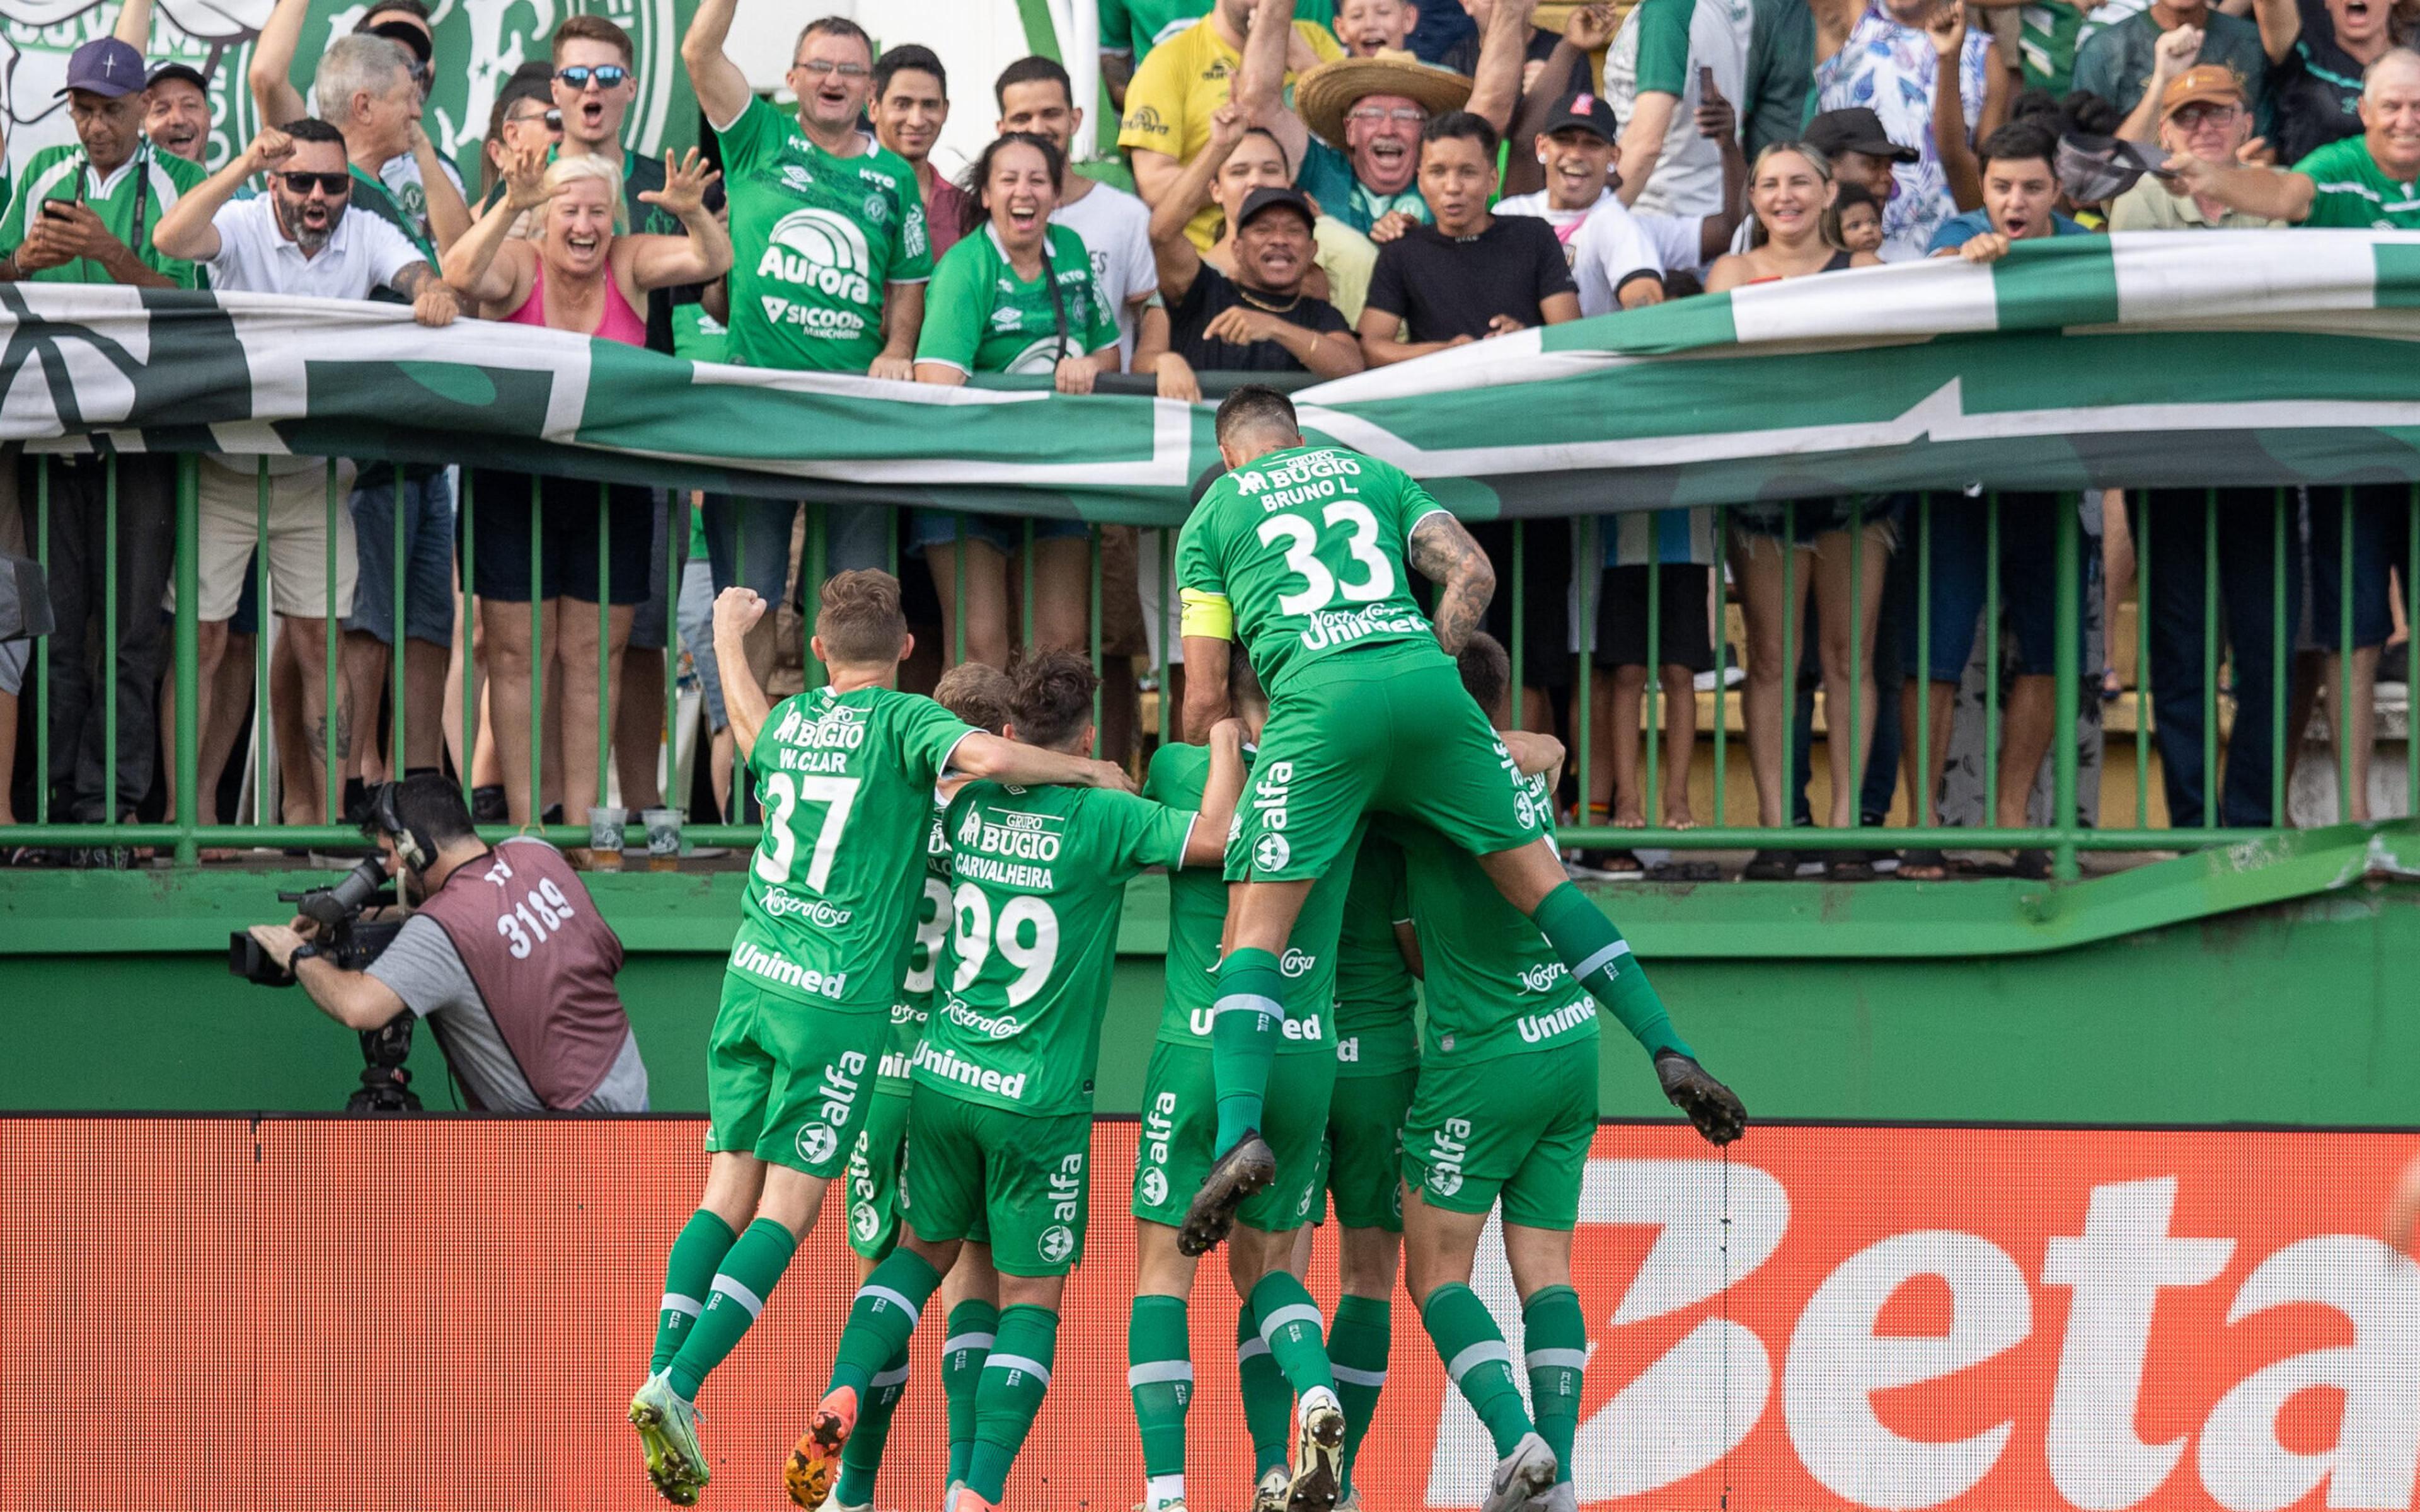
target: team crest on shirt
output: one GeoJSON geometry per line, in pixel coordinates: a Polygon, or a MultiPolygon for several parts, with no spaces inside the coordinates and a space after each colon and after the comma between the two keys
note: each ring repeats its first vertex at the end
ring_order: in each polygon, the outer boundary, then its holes
{"type": "Polygon", "coordinates": [[[862,213],[869,222],[878,225],[887,220],[890,208],[888,201],[878,193],[868,193],[861,205],[862,213]]]}

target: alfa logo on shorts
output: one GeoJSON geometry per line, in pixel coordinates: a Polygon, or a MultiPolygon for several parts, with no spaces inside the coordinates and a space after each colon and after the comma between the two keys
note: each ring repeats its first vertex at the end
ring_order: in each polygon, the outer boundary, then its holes
{"type": "Polygon", "coordinates": [[[821,1165],[830,1160],[838,1148],[837,1136],[827,1124],[814,1123],[801,1126],[796,1137],[796,1149],[801,1159],[811,1165],[821,1165]]]}
{"type": "Polygon", "coordinates": [[[1076,1242],[1071,1229],[1066,1225],[1053,1225],[1041,1233],[1037,1246],[1041,1257],[1047,1262],[1055,1264],[1069,1257],[1074,1252],[1076,1242]]]}
{"type": "Polygon", "coordinates": [[[1141,1191],[1145,1204],[1156,1207],[1165,1202],[1169,1195],[1169,1184],[1165,1172],[1155,1167],[1145,1171],[1141,1182],[1141,1191]]]}
{"type": "Polygon", "coordinates": [[[1290,846],[1283,836],[1272,833],[1264,833],[1255,842],[1252,855],[1254,866],[1259,870],[1271,872],[1284,868],[1290,858],[1290,846]]]}
{"type": "Polygon", "coordinates": [[[861,1243],[872,1243],[877,1236],[880,1226],[879,1220],[874,1209],[870,1205],[857,1204],[851,1221],[852,1231],[861,1243]]]}

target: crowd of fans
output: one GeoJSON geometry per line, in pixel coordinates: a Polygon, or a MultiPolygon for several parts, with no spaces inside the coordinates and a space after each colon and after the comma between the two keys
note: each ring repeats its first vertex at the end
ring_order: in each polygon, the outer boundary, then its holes
{"type": "MultiPolygon", "coordinates": [[[[77,50],[63,91],[77,139],[23,162],[0,218],[0,278],[400,300],[430,327],[466,316],[542,326],[706,360],[937,384],[1028,372],[1078,395],[1122,371],[1189,400],[1206,371],[1338,377],[1530,328],[1786,279],[1935,255],[1993,262],[2019,239],[2130,230],[2420,224],[2420,61],[2378,0],[2116,0],[2093,8],[1932,0],[1652,0],[1572,8],[1559,35],[1532,24],[1537,0],[1101,0],[1104,75],[1132,194],[1069,157],[1086,111],[1058,61],[1022,58],[990,84],[998,134],[954,177],[932,156],[954,102],[941,59],[832,17],[804,26],[785,79],[796,111],[757,96],[726,47],[736,0],[703,0],[681,48],[705,123],[704,151],[653,161],[622,140],[638,77],[631,38],[606,19],[575,15],[503,86],[468,177],[436,150],[419,119],[439,49],[424,0],[380,0],[294,85],[307,0],[276,0],[247,74],[264,129],[213,173],[206,81],[182,64],[145,65],[151,0],[130,0],[116,34],[77,50]]],[[[461,663],[481,677],[473,770],[483,818],[523,823],[586,807],[610,760],[628,806],[653,803],[673,616],[721,724],[702,606],[735,582],[781,602],[805,571],[902,564],[928,630],[911,678],[1101,637],[1109,748],[1132,748],[1137,682],[1167,656],[1156,535],[861,504],[818,506],[819,548],[801,561],[801,505],[419,464],[209,455],[199,461],[202,812],[212,823],[254,694],[255,636],[274,633],[268,683],[285,820],[315,823],[384,776],[463,760],[461,663]],[[334,743],[345,793],[322,791],[320,752],[334,743]]],[[[1524,721],[1598,731],[1573,818],[1688,826],[1694,717],[1737,602],[1743,708],[1760,825],[1802,824],[1812,687],[1823,690],[1833,827],[1881,824],[1903,775],[1913,822],[1933,821],[1978,639],[2004,641],[1997,788],[1974,819],[2023,825],[2055,728],[2057,495],[1853,496],[1642,514],[1477,529],[1500,569],[1495,631],[1524,637],[1524,721]],[[1640,713],[1651,685],[1663,692],[1663,791],[1644,792],[1640,713]]],[[[2218,794],[2203,792],[2207,667],[2224,662],[2238,691],[2271,687],[2274,615],[2295,640],[2290,719],[2348,681],[2357,778],[2345,812],[2366,818],[2366,747],[2381,648],[2397,637],[2412,495],[2395,485],[2296,501],[2281,531],[2273,489],[2220,489],[2213,544],[2201,491],[2085,496],[2084,595],[2104,623],[2133,576],[2130,541],[2155,538],[2144,603],[2168,815],[2175,825],[2273,824],[2271,700],[2238,700],[2218,794]],[[2332,632],[2350,594],[2351,666],[2332,632]]],[[[0,645],[0,825],[23,816],[27,748],[46,741],[54,818],[134,817],[162,785],[176,459],[129,452],[49,462],[50,688],[21,741],[25,642],[0,645]],[[105,496],[116,510],[115,667],[101,664],[105,496]]],[[[23,457],[0,509],[0,548],[30,546],[37,466],[23,457]]],[[[770,615],[748,649],[768,676],[778,650],[770,615]]],[[[1940,875],[1939,854],[1916,851],[1903,874],[1940,875]]],[[[1838,851],[1837,872],[1865,875],[1873,855],[1838,851]]],[[[1749,875],[1805,870],[1776,849],[1749,875]]]]}

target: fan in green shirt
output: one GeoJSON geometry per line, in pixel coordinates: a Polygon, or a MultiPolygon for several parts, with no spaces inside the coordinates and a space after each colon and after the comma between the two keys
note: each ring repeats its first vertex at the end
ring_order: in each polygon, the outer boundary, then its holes
{"type": "Polygon", "coordinates": [[[1053,374],[1060,393],[1089,393],[1098,373],[1119,371],[1121,357],[1115,314],[1101,297],[1085,245],[1074,229],[1050,224],[1063,164],[1056,145],[1032,133],[1012,133],[995,140],[978,158],[970,179],[986,224],[951,247],[935,271],[916,355],[915,375],[919,382],[958,386],[974,373],[1053,374]]]}
{"type": "Polygon", "coordinates": [[[732,363],[766,368],[853,373],[907,380],[933,258],[921,195],[910,164],[860,131],[870,96],[874,49],[863,28],[841,17],[812,21],[798,38],[785,81],[799,100],[795,117],[754,96],[746,72],[724,51],[737,0],[701,0],[681,48],[700,107],[719,138],[736,259],[729,279],[728,351],[732,363]]]}
{"type": "Polygon", "coordinates": [[[2247,213],[2310,227],[2420,230],[2420,58],[2397,51],[2380,59],[2368,71],[2359,107],[2364,133],[2327,144],[2298,162],[2288,173],[2211,162],[2185,154],[2169,160],[2184,190],[2247,213]]]}
{"type": "Polygon", "coordinates": [[[35,281],[193,288],[200,285],[195,265],[157,253],[150,232],[178,199],[208,177],[200,164],[153,149],[142,136],[144,71],[140,55],[126,43],[105,37],[80,47],[70,58],[66,93],[78,142],[41,148],[27,162],[0,219],[0,281],[35,281]]]}

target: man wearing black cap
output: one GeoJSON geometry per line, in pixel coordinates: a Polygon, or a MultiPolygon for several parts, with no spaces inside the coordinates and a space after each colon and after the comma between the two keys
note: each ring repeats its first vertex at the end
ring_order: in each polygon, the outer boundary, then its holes
{"type": "Polygon", "coordinates": [[[1739,147],[1735,114],[1718,92],[1699,107],[1699,133],[1716,142],[1725,163],[1722,208],[1714,214],[1676,216],[1633,213],[1616,193],[1617,130],[1611,107],[1601,96],[1580,91],[1558,100],[1543,122],[1534,149],[1548,184],[1542,193],[1503,198],[1494,207],[1497,215],[1533,215],[1545,220],[1564,248],[1579,289],[1584,316],[1660,301],[1663,271],[1699,269],[1722,253],[1737,223],[1747,168],[1739,147]]]}
{"type": "MultiPolygon", "coordinates": [[[[57,627],[52,638],[47,720],[56,812],[85,823],[130,813],[152,783],[156,721],[155,691],[164,642],[162,614],[173,548],[175,458],[163,453],[56,457],[50,462],[49,584],[57,627]],[[115,478],[116,662],[96,687],[89,652],[102,642],[110,488],[115,478]],[[116,698],[116,795],[106,792],[105,715],[116,698]]],[[[63,89],[78,142],[43,148],[29,160],[0,224],[0,282],[116,284],[155,288],[196,286],[194,264],[159,254],[149,234],[163,214],[206,176],[197,163],[154,151],[142,139],[146,71],[140,52],[114,37],[85,42],[70,57],[63,89]]],[[[20,459],[21,498],[36,497],[36,458],[20,459]]]]}
{"type": "Polygon", "coordinates": [[[1347,323],[1332,304],[1304,293],[1302,285],[1315,256],[1312,228],[1316,214],[1306,196],[1290,187],[1264,187],[1253,191],[1241,205],[1233,237],[1233,278],[1202,260],[1179,224],[1153,241],[1160,292],[1169,308],[1172,349],[1198,370],[1310,372],[1326,379],[1361,371],[1365,361],[1347,323]]]}
{"type": "MultiPolygon", "coordinates": [[[[211,116],[208,78],[200,69],[185,62],[163,60],[151,63],[147,73],[144,133],[157,148],[199,164],[207,162],[211,116]]],[[[125,0],[112,35],[142,54],[148,49],[154,14],[154,0],[125,0]]]]}

